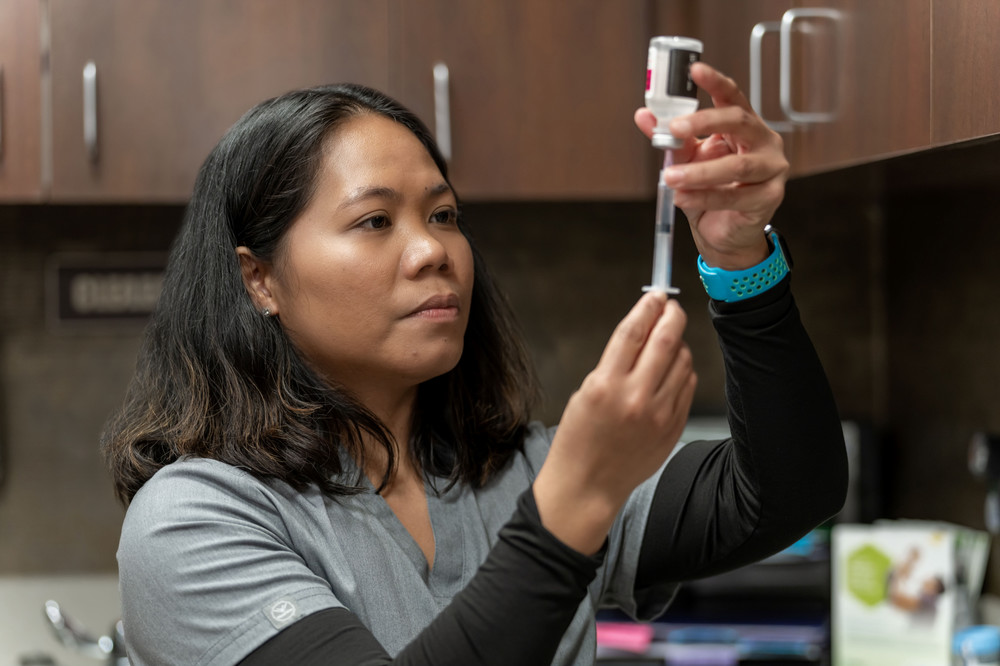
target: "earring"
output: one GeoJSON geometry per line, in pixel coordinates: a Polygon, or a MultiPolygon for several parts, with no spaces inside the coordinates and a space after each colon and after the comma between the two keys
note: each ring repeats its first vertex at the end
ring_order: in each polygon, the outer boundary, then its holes
{"type": "Polygon", "coordinates": [[[272,314],[270,308],[266,307],[261,311],[262,316],[266,318],[270,317],[272,314]]]}

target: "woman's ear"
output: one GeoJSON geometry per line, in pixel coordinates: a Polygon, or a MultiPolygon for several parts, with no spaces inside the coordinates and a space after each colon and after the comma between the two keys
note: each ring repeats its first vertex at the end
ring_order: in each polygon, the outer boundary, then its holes
{"type": "Polygon", "coordinates": [[[269,263],[262,260],[255,256],[250,249],[245,246],[240,246],[235,249],[240,263],[241,273],[244,284],[257,309],[266,316],[273,316],[278,314],[278,307],[269,287],[271,274],[271,267],[269,263]]]}

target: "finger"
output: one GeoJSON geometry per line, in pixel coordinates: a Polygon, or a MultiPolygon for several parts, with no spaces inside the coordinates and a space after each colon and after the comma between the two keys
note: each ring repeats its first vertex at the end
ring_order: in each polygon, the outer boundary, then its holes
{"type": "Polygon", "coordinates": [[[670,394],[663,393],[657,405],[658,410],[657,419],[659,423],[663,424],[663,430],[660,434],[663,441],[669,443],[671,451],[680,440],[689,417],[697,385],[697,375],[693,372],[687,372],[679,379],[674,392],[670,394]]]}
{"type": "MultiPolygon", "coordinates": [[[[634,117],[634,121],[639,130],[648,138],[652,138],[653,129],[658,123],[654,113],[645,107],[636,110],[634,117]]],[[[671,158],[672,163],[684,163],[692,159],[697,143],[693,137],[684,142],[684,147],[677,149],[672,149],[671,158]]]]}
{"type": "Polygon", "coordinates": [[[670,152],[670,164],[683,164],[692,161],[700,151],[698,138],[692,135],[685,137],[675,136],[675,138],[680,140],[684,143],[681,148],[672,149],[670,152]]]}
{"type": "Polygon", "coordinates": [[[688,419],[692,405],[697,385],[697,377],[696,373],[692,372],[685,376],[683,385],[678,392],[675,400],[672,406],[672,416],[679,417],[673,420],[678,423],[669,434],[671,441],[677,442],[681,436],[688,419]]]}
{"type": "Polygon", "coordinates": [[[733,79],[723,74],[704,62],[692,63],[690,74],[693,82],[710,96],[715,107],[737,106],[749,111],[753,110],[746,97],[733,79]]]}
{"type": "Polygon", "coordinates": [[[762,183],[781,175],[787,167],[783,156],[757,153],[729,154],[728,155],[707,161],[698,161],[679,166],[672,166],[665,171],[664,176],[666,184],[675,189],[701,189],[734,183],[751,184],[762,183]]]}
{"type": "Polygon", "coordinates": [[[751,185],[736,184],[705,189],[679,189],[674,191],[674,203],[678,208],[696,210],[728,210],[744,213],[767,211],[773,212],[784,197],[784,188],[782,183],[773,179],[764,183],[751,185]]]}
{"type": "Polygon", "coordinates": [[[724,136],[718,135],[712,135],[700,143],[698,150],[697,161],[706,161],[730,154],[734,152],[733,148],[726,140],[724,136]]]}
{"type": "Polygon", "coordinates": [[[659,418],[662,423],[671,424],[664,436],[675,445],[682,435],[688,420],[697,384],[697,375],[693,372],[688,372],[681,379],[676,391],[670,395],[665,395],[665,399],[658,406],[663,410],[659,418]]]}
{"type": "Polygon", "coordinates": [[[670,131],[676,138],[681,139],[718,134],[731,135],[741,146],[747,148],[776,142],[774,134],[754,112],[739,107],[731,106],[722,108],[708,108],[671,120],[670,131]]]}
{"type": "Polygon", "coordinates": [[[675,399],[685,386],[690,376],[693,372],[693,360],[690,348],[683,342],[679,347],[666,375],[654,394],[654,398],[670,401],[671,406],[675,403],[675,399]]]}
{"type": "Polygon", "coordinates": [[[676,300],[671,299],[667,302],[663,312],[650,334],[633,369],[633,378],[642,393],[651,394],[659,388],[670,371],[680,349],[684,346],[683,335],[687,320],[686,314],[676,300]]]}
{"type": "Polygon", "coordinates": [[[724,138],[718,135],[713,135],[702,141],[698,142],[693,139],[686,140],[684,148],[673,151],[671,165],[677,165],[712,160],[732,153],[733,151],[724,138]]]}
{"type": "Polygon", "coordinates": [[[641,107],[634,112],[634,121],[638,129],[648,138],[652,138],[653,129],[657,122],[655,115],[652,111],[645,107],[641,107]]]}
{"type": "Polygon", "coordinates": [[[666,300],[666,294],[651,290],[643,296],[616,327],[598,363],[596,371],[604,371],[617,374],[625,374],[632,369],[652,330],[663,311],[666,300]]]}

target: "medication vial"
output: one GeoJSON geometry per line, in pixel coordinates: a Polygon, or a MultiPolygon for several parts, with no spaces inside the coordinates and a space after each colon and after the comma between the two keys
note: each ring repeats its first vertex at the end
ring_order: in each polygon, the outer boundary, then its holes
{"type": "Polygon", "coordinates": [[[656,115],[657,123],[652,136],[652,145],[657,148],[668,149],[680,148],[683,144],[673,137],[666,126],[672,118],[694,112],[698,108],[697,88],[690,76],[690,65],[699,60],[703,49],[702,42],[692,38],[673,36],[658,36],[650,41],[647,66],[645,97],[645,105],[656,115]]]}

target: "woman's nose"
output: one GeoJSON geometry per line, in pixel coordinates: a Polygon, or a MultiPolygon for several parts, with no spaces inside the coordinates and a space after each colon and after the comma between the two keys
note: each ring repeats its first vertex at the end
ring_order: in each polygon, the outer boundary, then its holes
{"type": "Polygon", "coordinates": [[[448,249],[446,243],[434,233],[434,229],[426,224],[420,224],[407,231],[402,259],[403,268],[407,275],[415,276],[422,272],[430,270],[444,271],[448,270],[450,261],[448,249]]]}

